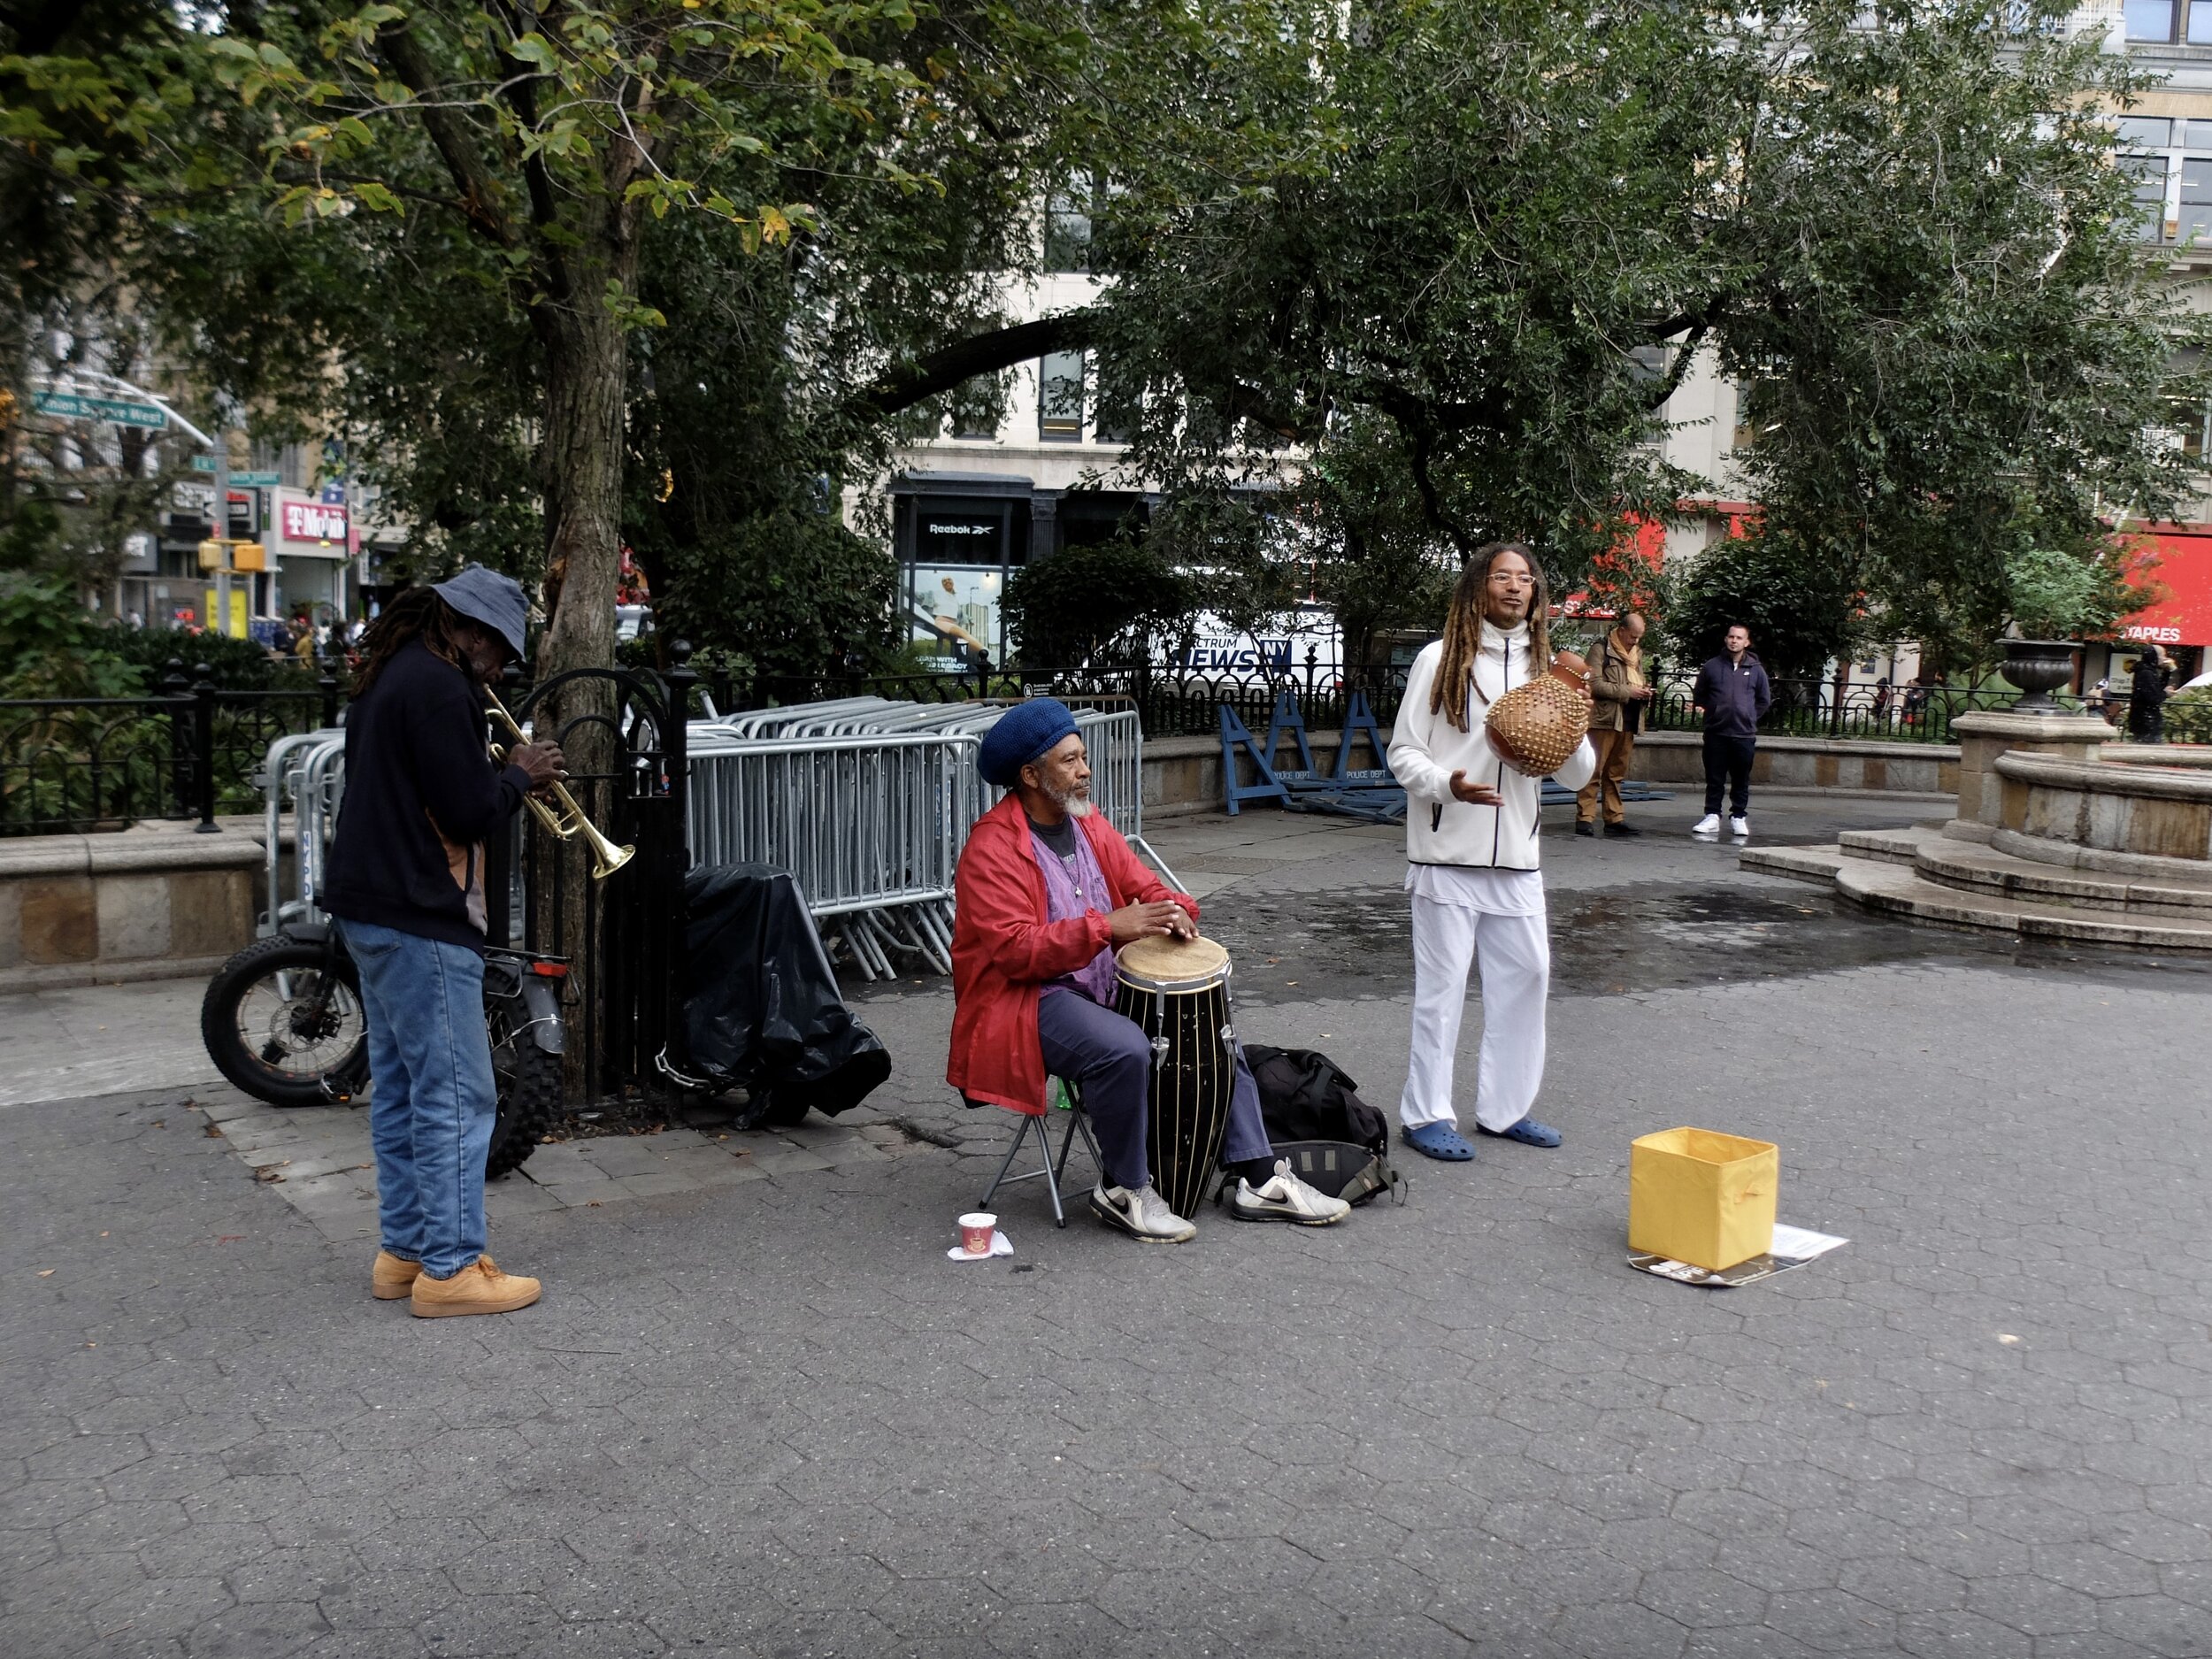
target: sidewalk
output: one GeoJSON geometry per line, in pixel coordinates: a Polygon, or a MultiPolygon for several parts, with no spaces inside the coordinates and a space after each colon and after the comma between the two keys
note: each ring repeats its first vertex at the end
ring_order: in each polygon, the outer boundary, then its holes
{"type": "MultiPolygon", "coordinates": [[[[501,1263],[547,1279],[544,1303],[503,1319],[422,1321],[368,1298],[357,1185],[358,1113],[251,1111],[194,1073],[197,987],[154,986],[2,1004],[0,1307],[0,1654],[34,1655],[1678,1655],[2212,1654],[2208,1171],[2196,1148],[2212,974],[2131,958],[2069,961],[1864,918],[1682,835],[1695,803],[1639,810],[1653,836],[1615,842],[1545,833],[1557,959],[1546,1112],[1568,1135],[1553,1153],[1486,1141],[1473,1166],[1410,1163],[1411,1198],[1315,1233],[1202,1217],[1192,1246],[1141,1248],[1079,1217],[1057,1232],[1033,1183],[999,1200],[1012,1260],[949,1263],[952,1217],[975,1202],[1011,1130],[1007,1114],[960,1109],[940,1081],[949,998],[941,980],[872,987],[854,999],[897,1066],[866,1110],[771,1137],[693,1133],[546,1147],[494,1194],[501,1263]],[[1741,1291],[1699,1291],[1634,1274],[1622,1261],[1628,1140],[1685,1122],[1781,1143],[1783,1218],[1851,1238],[1822,1262],[1741,1291]]],[[[1327,1049],[1387,1111],[1404,1071],[1402,846],[1386,833],[1257,812],[1172,826],[1155,839],[1235,954],[1240,1035],[1327,1049]]],[[[1754,803],[1763,835],[1813,841],[1920,814],[1912,803],[1754,803]]]]}

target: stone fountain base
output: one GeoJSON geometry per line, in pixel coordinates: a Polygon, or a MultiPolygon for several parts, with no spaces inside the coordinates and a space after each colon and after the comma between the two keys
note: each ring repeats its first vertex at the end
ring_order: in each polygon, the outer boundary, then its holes
{"type": "Polygon", "coordinates": [[[1979,714],[1959,717],[1962,750],[1959,816],[1904,831],[1848,833],[1832,847],[1745,849],[1742,867],[1829,883],[1841,895],[1872,910],[2044,939],[2167,950],[2212,952],[2212,753],[2104,746],[2112,728],[2095,718],[1979,714]]]}

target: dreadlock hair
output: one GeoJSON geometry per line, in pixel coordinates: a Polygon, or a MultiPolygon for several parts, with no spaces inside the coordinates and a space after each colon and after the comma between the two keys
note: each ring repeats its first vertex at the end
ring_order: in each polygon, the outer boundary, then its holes
{"type": "Polygon", "coordinates": [[[455,613],[430,587],[414,587],[404,590],[384,607],[362,640],[366,657],[351,695],[356,700],[367,693],[393,656],[406,644],[419,639],[440,657],[459,665],[464,656],[451,632],[455,613]]]}
{"type": "Polygon", "coordinates": [[[1442,713],[1453,728],[1469,731],[1469,687],[1480,648],[1486,583],[1494,564],[1504,554],[1518,555],[1527,565],[1533,583],[1526,618],[1532,663],[1540,666],[1549,664],[1548,626],[1548,590],[1540,562],[1525,543],[1501,541],[1478,548],[1456,582],[1448,611],[1441,660],[1431,690],[1431,713],[1442,713]]]}

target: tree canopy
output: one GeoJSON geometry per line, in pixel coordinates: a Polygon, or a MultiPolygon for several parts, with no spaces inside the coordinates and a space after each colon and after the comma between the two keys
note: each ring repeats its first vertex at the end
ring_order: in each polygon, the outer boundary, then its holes
{"type": "Polygon", "coordinates": [[[903,0],[618,0],[611,8],[309,4],[177,14],[144,0],[6,12],[0,159],[28,257],[8,280],[19,358],[27,318],[96,293],[134,296],[190,360],[271,420],[336,430],[430,565],[473,556],[548,581],[550,668],[606,659],[618,549],[633,545],[686,627],[775,669],[808,669],[884,641],[875,596],[889,591],[879,523],[838,523],[844,488],[879,478],[905,411],[1052,349],[1087,349],[1135,432],[1121,475],[1160,494],[1156,550],[1213,581],[1208,603],[1255,609],[1324,588],[1358,633],[1396,626],[1480,540],[1531,539],[1565,582],[1694,486],[1660,458],[1665,403],[1700,351],[1740,381],[1759,441],[1741,458],[1776,555],[1834,579],[1827,632],[1878,625],[1970,657],[2014,616],[2023,558],[2070,557],[2114,592],[2107,521],[2170,513],[2195,480],[2155,429],[2195,331],[2170,275],[2138,244],[2129,180],[2098,111],[2133,96],[2130,66],[2051,27],[2069,7],[1949,0],[1728,0],[1697,7],[1511,0],[1479,10],[1420,0],[975,0],[923,7],[903,0]],[[1016,315],[1010,295],[1040,261],[1037,206],[1054,193],[1089,206],[1096,299],[1063,314],[1016,315]]]}

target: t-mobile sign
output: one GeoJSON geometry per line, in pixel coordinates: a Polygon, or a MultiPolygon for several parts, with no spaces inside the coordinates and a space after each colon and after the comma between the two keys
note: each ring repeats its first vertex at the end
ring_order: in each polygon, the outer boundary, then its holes
{"type": "Polygon", "coordinates": [[[287,541],[343,542],[346,539],[348,527],[347,511],[344,506],[320,503],[288,501],[282,503],[281,534],[287,541]]]}

